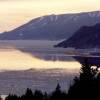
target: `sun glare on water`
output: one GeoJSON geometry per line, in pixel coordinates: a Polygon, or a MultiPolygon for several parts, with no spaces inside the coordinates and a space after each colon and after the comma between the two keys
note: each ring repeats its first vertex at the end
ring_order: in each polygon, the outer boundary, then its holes
{"type": "Polygon", "coordinates": [[[60,61],[46,61],[42,59],[39,59],[35,57],[30,55],[30,54],[22,52],[18,50],[12,49],[14,50],[0,50],[0,70],[22,70],[31,68],[36,69],[48,69],[59,68],[74,69],[78,69],[80,68],[80,64],[78,62],[74,62],[60,61]]]}

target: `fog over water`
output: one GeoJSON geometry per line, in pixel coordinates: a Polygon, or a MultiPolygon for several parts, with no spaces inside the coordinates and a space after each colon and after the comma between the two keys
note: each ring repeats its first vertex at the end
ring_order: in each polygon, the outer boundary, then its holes
{"type": "Polygon", "coordinates": [[[0,94],[5,95],[9,95],[7,94],[12,93],[20,95],[24,93],[27,88],[31,88],[34,92],[35,89],[38,89],[44,91],[50,92],[54,90],[58,82],[61,86],[63,90],[68,90],[69,87],[72,82],[72,80],[74,77],[74,76],[78,75],[79,69],[80,69],[80,65],[73,57],[69,56],[66,55],[66,49],[57,48],[53,48],[53,45],[57,44],[60,41],[36,41],[38,40],[30,41],[20,40],[12,41],[14,40],[10,40],[6,41],[0,41],[0,94]]]}
{"type": "Polygon", "coordinates": [[[9,70],[22,70],[31,68],[42,69],[46,69],[59,68],[76,69],[80,68],[80,64],[73,59],[75,58],[70,57],[66,57],[68,56],[64,54],[66,50],[59,49],[57,48],[53,48],[53,45],[58,43],[58,41],[42,41],[36,40],[32,41],[28,41],[22,40],[24,41],[19,40],[21,41],[15,40],[17,41],[9,40],[7,41],[0,41],[0,69],[9,70]]]}

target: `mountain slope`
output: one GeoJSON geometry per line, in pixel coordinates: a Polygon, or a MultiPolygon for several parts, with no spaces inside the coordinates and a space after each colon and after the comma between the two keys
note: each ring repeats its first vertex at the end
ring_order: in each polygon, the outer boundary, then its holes
{"type": "Polygon", "coordinates": [[[50,15],[41,17],[34,19],[27,23],[13,30],[8,32],[4,32],[3,34],[0,34],[0,39],[2,40],[6,39],[10,40],[9,39],[13,40],[20,39],[49,39],[53,40],[60,39],[67,39],[71,36],[72,36],[74,32],[80,28],[81,26],[88,25],[93,25],[99,23],[100,23],[100,11],[96,11],[96,12],[79,13],[73,14],[68,14],[54,15],[50,15]]]}
{"type": "Polygon", "coordinates": [[[88,49],[93,48],[100,48],[100,24],[97,24],[93,26],[85,26],[81,28],[70,38],[69,39],[62,42],[57,45],[57,47],[66,47],[64,48],[68,47],[81,48],[81,49],[86,48],[84,49],[90,48],[88,49]]]}

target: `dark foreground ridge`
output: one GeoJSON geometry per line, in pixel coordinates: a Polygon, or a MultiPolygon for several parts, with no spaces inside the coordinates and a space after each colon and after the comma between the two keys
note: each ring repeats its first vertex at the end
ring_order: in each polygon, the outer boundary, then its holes
{"type": "Polygon", "coordinates": [[[60,85],[58,84],[56,88],[53,92],[48,94],[47,92],[43,92],[39,90],[35,90],[35,92],[31,92],[33,91],[31,89],[27,89],[25,94],[21,95],[23,96],[18,96],[13,94],[9,94],[6,98],[6,100],[83,100],[81,99],[86,100],[98,100],[100,97],[99,95],[100,91],[100,75],[99,68],[95,66],[91,66],[88,62],[88,60],[83,61],[86,63],[82,64],[82,67],[81,67],[79,76],[76,76],[73,81],[73,84],[71,84],[69,89],[68,92],[64,91],[62,91],[60,85]]]}

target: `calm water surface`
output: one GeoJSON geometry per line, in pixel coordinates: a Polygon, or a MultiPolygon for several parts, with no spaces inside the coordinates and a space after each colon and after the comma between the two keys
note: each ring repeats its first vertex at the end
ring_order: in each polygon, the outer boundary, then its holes
{"type": "Polygon", "coordinates": [[[10,40],[12,41],[0,41],[0,94],[7,94],[12,93],[23,94],[27,87],[28,88],[32,88],[32,90],[37,89],[41,89],[41,90],[50,92],[51,91],[55,88],[57,83],[59,82],[61,85],[63,90],[68,90],[68,88],[72,82],[73,77],[78,74],[80,66],[80,65],[74,58],[70,56],[70,57],[65,54],[66,50],[66,49],[53,48],[53,45],[57,44],[60,41],[42,41],[38,40],[32,41],[25,41],[19,40],[21,41],[15,40],[17,41],[10,40]]]}

